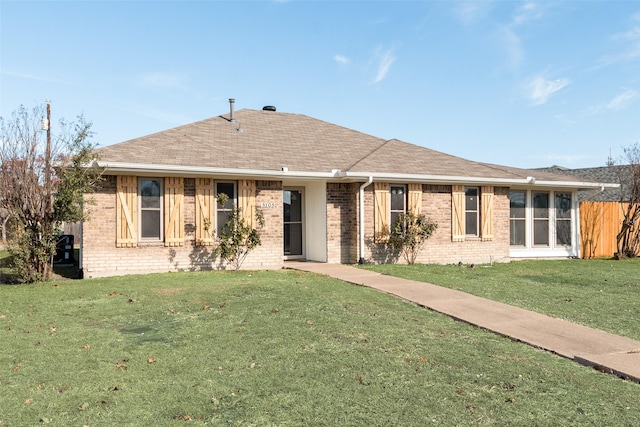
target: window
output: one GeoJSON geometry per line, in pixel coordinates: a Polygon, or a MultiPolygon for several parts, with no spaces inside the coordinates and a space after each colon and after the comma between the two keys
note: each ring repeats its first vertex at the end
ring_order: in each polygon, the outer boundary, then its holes
{"type": "Polygon", "coordinates": [[[140,220],[139,231],[139,237],[140,241],[163,241],[162,230],[163,213],[162,210],[162,179],[138,179],[139,197],[139,216],[140,220]]]}
{"type": "Polygon", "coordinates": [[[466,238],[479,238],[483,241],[492,241],[494,237],[494,186],[471,187],[467,187],[460,185],[452,185],[451,189],[452,209],[452,225],[451,230],[453,242],[464,242],[466,238]]]}
{"type": "Polygon", "coordinates": [[[555,208],[556,230],[556,244],[563,246],[571,246],[572,242],[571,235],[572,235],[571,228],[571,209],[572,205],[571,200],[571,194],[567,193],[556,193],[555,198],[555,208]]]}
{"type": "Polygon", "coordinates": [[[227,202],[222,206],[216,202],[216,235],[220,235],[221,231],[228,220],[236,203],[236,182],[216,182],[216,190],[215,197],[222,193],[226,194],[228,198],[227,202]]]}
{"type": "Polygon", "coordinates": [[[532,253],[536,253],[541,256],[546,253],[550,255],[577,256],[578,252],[576,230],[573,223],[574,215],[573,193],[564,191],[552,191],[512,190],[510,194],[510,243],[512,251],[511,256],[528,256],[532,253]]]}
{"type": "Polygon", "coordinates": [[[522,191],[512,191],[510,194],[510,246],[526,246],[526,192],[522,191]]]}
{"type": "Polygon", "coordinates": [[[465,236],[478,236],[479,222],[479,204],[478,199],[479,191],[478,187],[465,187],[465,236]]]}
{"type": "Polygon", "coordinates": [[[549,246],[549,193],[537,193],[533,193],[533,244],[538,245],[549,246]]]}
{"type": "Polygon", "coordinates": [[[403,186],[391,186],[390,191],[390,225],[393,229],[400,215],[406,213],[406,188],[403,184],[403,186]]]}

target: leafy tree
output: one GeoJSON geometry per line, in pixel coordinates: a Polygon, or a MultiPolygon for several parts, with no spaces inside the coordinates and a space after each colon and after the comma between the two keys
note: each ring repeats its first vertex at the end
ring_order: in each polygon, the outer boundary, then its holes
{"type": "Polygon", "coordinates": [[[423,214],[417,214],[410,211],[405,214],[400,214],[396,222],[392,228],[389,238],[389,244],[394,251],[401,253],[408,264],[413,265],[415,262],[419,253],[426,242],[437,228],[437,224],[423,214]]]}
{"type": "MultiPolygon", "coordinates": [[[[223,226],[218,236],[218,245],[215,250],[215,253],[228,263],[234,267],[235,271],[239,270],[247,256],[253,249],[261,244],[261,240],[259,231],[251,226],[246,220],[242,213],[242,209],[238,207],[234,207],[231,211],[227,221],[223,226]]],[[[228,200],[228,196],[222,192],[217,198],[217,202],[220,206],[224,206],[228,200]]],[[[264,226],[264,218],[262,212],[258,210],[256,213],[256,219],[257,223],[260,228],[264,226]]]]}
{"type": "Polygon", "coordinates": [[[30,110],[22,106],[8,119],[0,117],[0,205],[17,224],[17,231],[9,240],[9,247],[14,263],[14,270],[22,281],[28,283],[50,279],[52,272],[52,264],[61,223],[84,220],[83,194],[92,192],[100,179],[100,171],[92,167],[86,167],[94,161],[91,127],[80,115],[77,122],[68,123],[60,119],[55,135],[51,133],[51,125],[48,120],[49,106],[46,115],[43,108],[37,106],[30,110]],[[43,132],[41,121],[43,117],[48,117],[44,127],[47,132],[43,132]]]}
{"type": "Polygon", "coordinates": [[[616,168],[621,186],[620,191],[621,196],[620,200],[624,207],[624,216],[617,237],[617,258],[636,257],[640,252],[640,143],[636,143],[623,149],[624,154],[622,161],[627,164],[616,168]]]}

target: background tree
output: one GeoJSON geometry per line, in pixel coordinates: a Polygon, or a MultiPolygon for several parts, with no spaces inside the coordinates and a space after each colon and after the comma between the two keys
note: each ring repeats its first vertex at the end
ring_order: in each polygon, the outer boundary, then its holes
{"type": "MultiPolygon", "coordinates": [[[[223,260],[233,266],[236,271],[239,270],[247,256],[253,249],[261,244],[261,238],[258,230],[252,227],[246,220],[243,215],[241,208],[234,206],[229,215],[228,219],[222,228],[217,238],[218,242],[215,252],[223,260]]],[[[256,210],[256,219],[257,223],[260,228],[264,226],[264,218],[261,210],[256,210]]],[[[224,206],[228,200],[228,196],[222,192],[217,198],[217,202],[220,206],[224,206]]]]}
{"type": "Polygon", "coordinates": [[[623,149],[623,155],[622,162],[624,165],[616,168],[620,184],[620,202],[624,209],[622,222],[617,237],[617,258],[636,257],[640,251],[640,145],[637,141],[636,143],[623,149]]]}
{"type": "Polygon", "coordinates": [[[7,241],[7,222],[8,224],[10,217],[11,219],[9,210],[3,207],[1,207],[2,206],[2,202],[0,200],[0,222],[1,237],[1,241],[2,245],[6,245],[7,241]]]}
{"type": "Polygon", "coordinates": [[[6,209],[13,220],[17,221],[17,232],[9,240],[9,249],[13,258],[15,271],[22,281],[27,283],[50,279],[52,272],[52,263],[61,223],[84,220],[83,194],[92,191],[100,179],[100,170],[86,166],[92,164],[94,146],[90,141],[92,134],[90,130],[91,125],[80,116],[77,122],[70,124],[61,119],[54,130],[49,121],[43,122],[43,118],[48,119],[49,104],[46,111],[40,105],[29,110],[23,106],[14,111],[10,119],[0,118],[0,207],[6,209]]]}
{"type": "Polygon", "coordinates": [[[415,262],[419,253],[426,242],[437,228],[437,224],[423,214],[417,214],[410,211],[405,214],[400,214],[396,222],[393,226],[389,238],[389,244],[394,251],[401,253],[408,264],[413,265],[415,262]]]}

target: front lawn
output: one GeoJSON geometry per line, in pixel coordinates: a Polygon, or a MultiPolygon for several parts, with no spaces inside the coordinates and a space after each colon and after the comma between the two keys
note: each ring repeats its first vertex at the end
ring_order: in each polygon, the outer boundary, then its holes
{"type": "Polygon", "coordinates": [[[445,425],[638,425],[640,421],[640,386],[468,325],[379,292],[316,275],[291,271],[223,273],[176,273],[0,287],[0,426],[45,425],[193,425],[400,425],[404,426],[445,425]]]}
{"type": "Polygon", "coordinates": [[[542,261],[518,261],[475,266],[441,265],[367,265],[362,268],[446,287],[572,321],[577,323],[634,339],[640,340],[640,258],[620,261],[567,259],[542,261]]]}

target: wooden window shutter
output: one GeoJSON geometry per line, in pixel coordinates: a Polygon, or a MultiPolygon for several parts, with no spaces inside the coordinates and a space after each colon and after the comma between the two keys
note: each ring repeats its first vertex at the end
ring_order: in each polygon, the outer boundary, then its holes
{"type": "Polygon", "coordinates": [[[184,185],[182,177],[167,177],[164,181],[164,219],[165,233],[164,231],[165,246],[184,246],[184,185]]]}
{"type": "Polygon", "coordinates": [[[195,241],[195,245],[208,246],[215,244],[215,231],[216,227],[215,220],[215,188],[213,179],[205,178],[196,178],[196,203],[195,210],[196,214],[195,241]]]}
{"type": "Polygon", "coordinates": [[[412,183],[408,185],[408,211],[412,212],[417,215],[420,215],[422,210],[422,184],[412,183]]]}
{"type": "Polygon", "coordinates": [[[137,178],[134,176],[117,176],[116,187],[117,194],[116,201],[116,247],[136,247],[138,239],[137,232],[137,178]]]}
{"type": "Polygon", "coordinates": [[[452,241],[457,242],[461,242],[465,240],[465,190],[464,186],[458,185],[452,185],[452,241]]]}
{"type": "Polygon", "coordinates": [[[374,242],[385,242],[388,240],[390,231],[389,227],[390,219],[390,186],[388,183],[374,182],[374,216],[375,220],[374,225],[374,242]]]}
{"type": "Polygon", "coordinates": [[[256,180],[249,180],[243,179],[238,181],[238,206],[247,225],[254,227],[255,217],[255,212],[256,180]]]}
{"type": "Polygon", "coordinates": [[[490,241],[494,238],[493,215],[493,204],[494,190],[493,186],[483,186],[481,189],[481,241],[490,241]]]}

